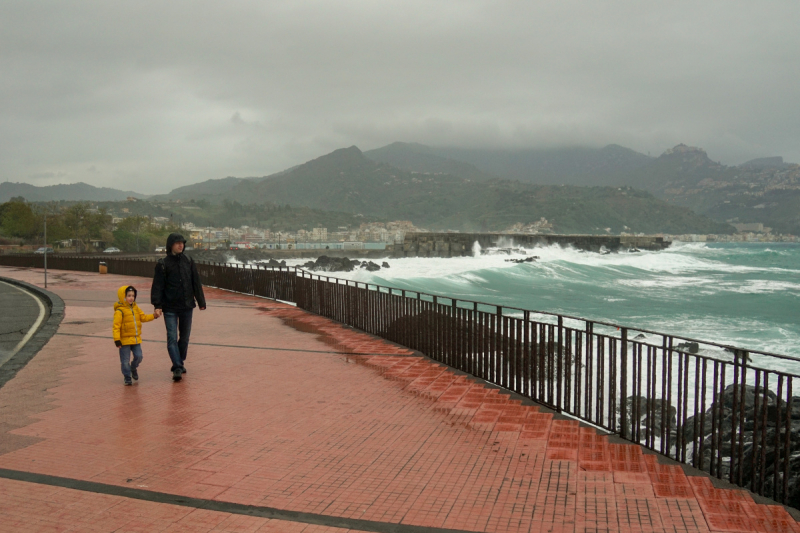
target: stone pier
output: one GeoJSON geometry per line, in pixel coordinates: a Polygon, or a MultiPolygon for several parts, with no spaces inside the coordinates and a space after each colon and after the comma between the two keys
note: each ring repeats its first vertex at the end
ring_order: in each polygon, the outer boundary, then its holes
{"type": "Polygon", "coordinates": [[[399,245],[395,247],[394,255],[398,257],[454,257],[471,255],[475,241],[483,248],[521,246],[528,248],[556,244],[564,247],[571,246],[577,249],[596,252],[603,250],[614,252],[630,250],[661,250],[669,247],[671,243],[658,236],[583,235],[525,234],[478,233],[407,233],[401,250],[399,245]]]}

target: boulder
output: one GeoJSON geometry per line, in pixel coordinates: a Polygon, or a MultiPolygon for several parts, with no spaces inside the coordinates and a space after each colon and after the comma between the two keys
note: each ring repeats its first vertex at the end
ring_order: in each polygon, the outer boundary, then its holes
{"type": "Polygon", "coordinates": [[[699,352],[699,343],[695,342],[686,342],[680,344],[675,347],[676,350],[681,351],[687,353],[695,354],[699,352]]]}
{"type": "MultiPolygon", "coordinates": [[[[662,426],[666,428],[668,420],[669,428],[673,431],[676,426],[677,416],[677,409],[665,400],[655,398],[651,399],[644,396],[629,396],[625,401],[627,412],[627,426],[628,434],[631,435],[636,427],[636,410],[638,405],[638,418],[640,431],[643,435],[649,426],[651,433],[660,434],[662,426]],[[667,419],[663,420],[661,415],[666,415],[667,419]],[[647,412],[650,410],[654,411],[651,413],[647,412]]],[[[621,427],[621,416],[619,422],[621,427]]]]}
{"type": "Polygon", "coordinates": [[[359,262],[357,261],[352,261],[346,257],[339,258],[335,257],[321,256],[315,261],[310,261],[301,266],[303,268],[310,271],[335,272],[348,272],[352,271],[358,266],[359,262]]]}
{"type": "Polygon", "coordinates": [[[521,258],[517,258],[507,259],[504,261],[509,262],[510,262],[518,264],[527,263],[531,263],[535,261],[540,258],[537,256],[529,256],[531,257],[521,258]]]}
{"type": "Polygon", "coordinates": [[[381,267],[372,261],[368,261],[367,263],[366,261],[361,263],[360,267],[361,269],[365,269],[369,272],[372,272],[379,271],[381,267]]]}

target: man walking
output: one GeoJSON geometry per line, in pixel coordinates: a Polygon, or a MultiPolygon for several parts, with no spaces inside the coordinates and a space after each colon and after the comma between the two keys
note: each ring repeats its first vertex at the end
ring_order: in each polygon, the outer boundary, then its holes
{"type": "Polygon", "coordinates": [[[186,372],[185,365],[191,329],[193,308],[197,305],[202,310],[207,309],[200,278],[194,260],[184,254],[185,240],[179,233],[173,233],[168,236],[166,247],[167,256],[159,260],[156,266],[151,291],[151,302],[155,309],[156,319],[163,312],[167,334],[167,348],[172,364],[173,381],[178,382],[186,372]]]}

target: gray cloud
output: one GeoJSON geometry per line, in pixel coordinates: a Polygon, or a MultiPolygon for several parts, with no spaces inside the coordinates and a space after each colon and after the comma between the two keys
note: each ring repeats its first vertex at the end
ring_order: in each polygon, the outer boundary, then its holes
{"type": "Polygon", "coordinates": [[[192,2],[4,1],[0,13],[0,180],[48,182],[86,181],[98,185],[157,192],[213,177],[265,175],[353,143],[365,150],[398,140],[442,145],[532,147],[578,144],[597,146],[613,142],[655,155],[680,142],[705,147],[712,158],[732,164],[757,156],[778,155],[800,162],[799,36],[795,26],[800,10],[797,1],[720,1],[650,4],[630,0],[542,2],[453,0],[353,1],[192,2]]]}

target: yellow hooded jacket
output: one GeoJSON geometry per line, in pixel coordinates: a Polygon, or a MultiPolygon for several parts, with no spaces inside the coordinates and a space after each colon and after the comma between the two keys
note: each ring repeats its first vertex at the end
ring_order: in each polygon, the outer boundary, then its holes
{"type": "Polygon", "coordinates": [[[121,345],[131,345],[141,343],[141,327],[142,323],[151,321],[155,319],[153,314],[145,314],[138,306],[135,301],[129,305],[125,300],[126,290],[130,287],[126,285],[118,288],[118,302],[114,304],[114,309],[113,334],[114,341],[121,341],[121,345]]]}

